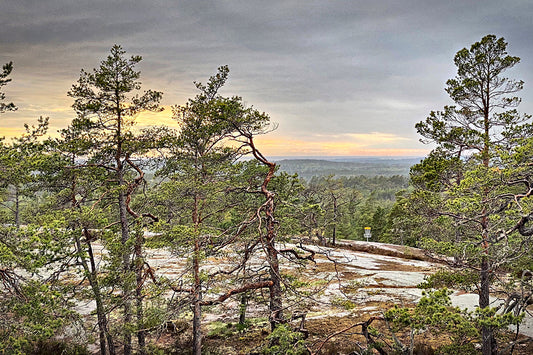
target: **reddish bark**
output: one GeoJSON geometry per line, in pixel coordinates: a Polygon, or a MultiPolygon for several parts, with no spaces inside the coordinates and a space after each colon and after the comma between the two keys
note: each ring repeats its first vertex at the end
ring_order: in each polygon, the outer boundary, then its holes
{"type": "Polygon", "coordinates": [[[214,300],[204,301],[201,302],[201,305],[206,306],[218,304],[223,302],[230,297],[234,295],[246,292],[252,290],[271,287],[273,283],[272,281],[262,281],[248,284],[236,289],[232,289],[221,295],[214,300]]]}

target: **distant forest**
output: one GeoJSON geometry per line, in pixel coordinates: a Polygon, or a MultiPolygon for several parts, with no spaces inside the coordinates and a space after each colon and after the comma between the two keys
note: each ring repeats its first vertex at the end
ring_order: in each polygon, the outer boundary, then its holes
{"type": "Polygon", "coordinates": [[[339,158],[334,160],[318,159],[284,159],[277,161],[281,170],[291,174],[297,173],[299,177],[308,180],[315,176],[326,176],[330,175],[350,177],[357,176],[393,176],[395,175],[408,176],[410,167],[420,162],[422,158],[397,158],[399,159],[374,157],[362,158],[356,157],[339,158]]]}

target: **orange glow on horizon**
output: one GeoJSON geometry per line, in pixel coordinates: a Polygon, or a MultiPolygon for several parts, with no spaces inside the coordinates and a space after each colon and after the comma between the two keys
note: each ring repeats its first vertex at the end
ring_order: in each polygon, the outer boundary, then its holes
{"type": "MultiPolygon", "coordinates": [[[[423,156],[427,155],[430,149],[419,149],[409,148],[411,139],[388,133],[377,132],[365,133],[323,134],[313,134],[303,138],[284,135],[277,130],[266,135],[258,135],[255,140],[257,148],[264,154],[268,156],[423,156]]],[[[145,112],[138,115],[135,119],[137,129],[153,126],[166,126],[170,128],[178,129],[179,125],[172,117],[172,112],[170,106],[164,106],[164,112],[145,112]]],[[[23,125],[18,121],[16,127],[6,126],[0,128],[0,136],[5,136],[7,141],[13,137],[19,136],[25,132],[23,125]]],[[[49,136],[58,137],[57,129],[65,128],[69,123],[65,119],[61,120],[50,119],[49,136]]],[[[34,120],[30,120],[29,125],[34,124],[34,120]]]]}
{"type": "Polygon", "coordinates": [[[329,137],[323,136],[319,141],[288,138],[270,138],[266,136],[259,136],[256,140],[256,146],[265,154],[271,156],[423,156],[427,155],[430,149],[419,149],[396,147],[400,141],[409,141],[407,138],[397,137],[387,134],[372,133],[370,134],[355,134],[329,137]]]}

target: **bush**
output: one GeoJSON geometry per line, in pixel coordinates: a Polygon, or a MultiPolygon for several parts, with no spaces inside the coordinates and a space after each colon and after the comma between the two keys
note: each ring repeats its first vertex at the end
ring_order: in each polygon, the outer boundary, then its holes
{"type": "Polygon", "coordinates": [[[29,355],[45,355],[52,354],[75,355],[89,355],[90,353],[85,346],[80,345],[71,343],[67,341],[51,340],[40,340],[32,344],[25,346],[22,353],[29,355]]]}
{"type": "Polygon", "coordinates": [[[266,355],[294,355],[307,354],[309,353],[305,345],[302,333],[293,331],[285,325],[278,325],[274,331],[267,338],[269,342],[262,350],[262,353],[266,355]]]}
{"type": "MultiPolygon", "coordinates": [[[[429,332],[439,337],[444,336],[451,340],[449,343],[443,345],[437,349],[437,353],[446,354],[467,354],[474,350],[473,342],[479,338],[479,333],[475,318],[469,313],[456,307],[452,307],[449,295],[452,292],[446,289],[424,292],[422,297],[417,305],[413,308],[405,308],[395,307],[385,312],[385,317],[391,324],[393,332],[405,332],[411,334],[407,338],[413,339],[417,335],[429,332]]],[[[412,347],[413,343],[409,345],[412,347]]]]}

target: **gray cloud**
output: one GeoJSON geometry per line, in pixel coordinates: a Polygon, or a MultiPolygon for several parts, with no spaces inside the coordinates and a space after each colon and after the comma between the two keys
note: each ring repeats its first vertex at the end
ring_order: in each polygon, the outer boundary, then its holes
{"type": "Polygon", "coordinates": [[[11,100],[19,103],[20,111],[3,115],[6,120],[33,118],[40,109],[63,123],[72,112],[46,109],[46,102],[57,104],[69,101],[65,93],[79,75],[79,70],[96,67],[114,43],[119,43],[131,54],[142,54],[145,60],[141,64],[145,83],[151,88],[164,91],[166,104],[182,103],[194,93],[193,80],[205,81],[219,65],[228,64],[231,70],[230,81],[224,93],[242,95],[247,102],[270,113],[281,128],[273,135],[303,137],[319,132],[324,134],[381,132],[398,134],[410,138],[413,147],[420,148],[413,126],[431,111],[449,103],[443,90],[445,81],[454,75],[453,57],[456,51],[473,43],[489,32],[504,37],[510,43],[509,52],[524,59],[510,74],[526,81],[526,89],[521,94],[525,101],[520,110],[533,113],[531,98],[533,50],[530,44],[533,33],[533,7],[522,0],[494,1],[465,0],[460,2],[430,0],[398,1],[254,1],[235,0],[181,1],[131,1],[7,0],[1,5],[0,62],[15,61],[14,82],[6,90],[11,100]]]}

